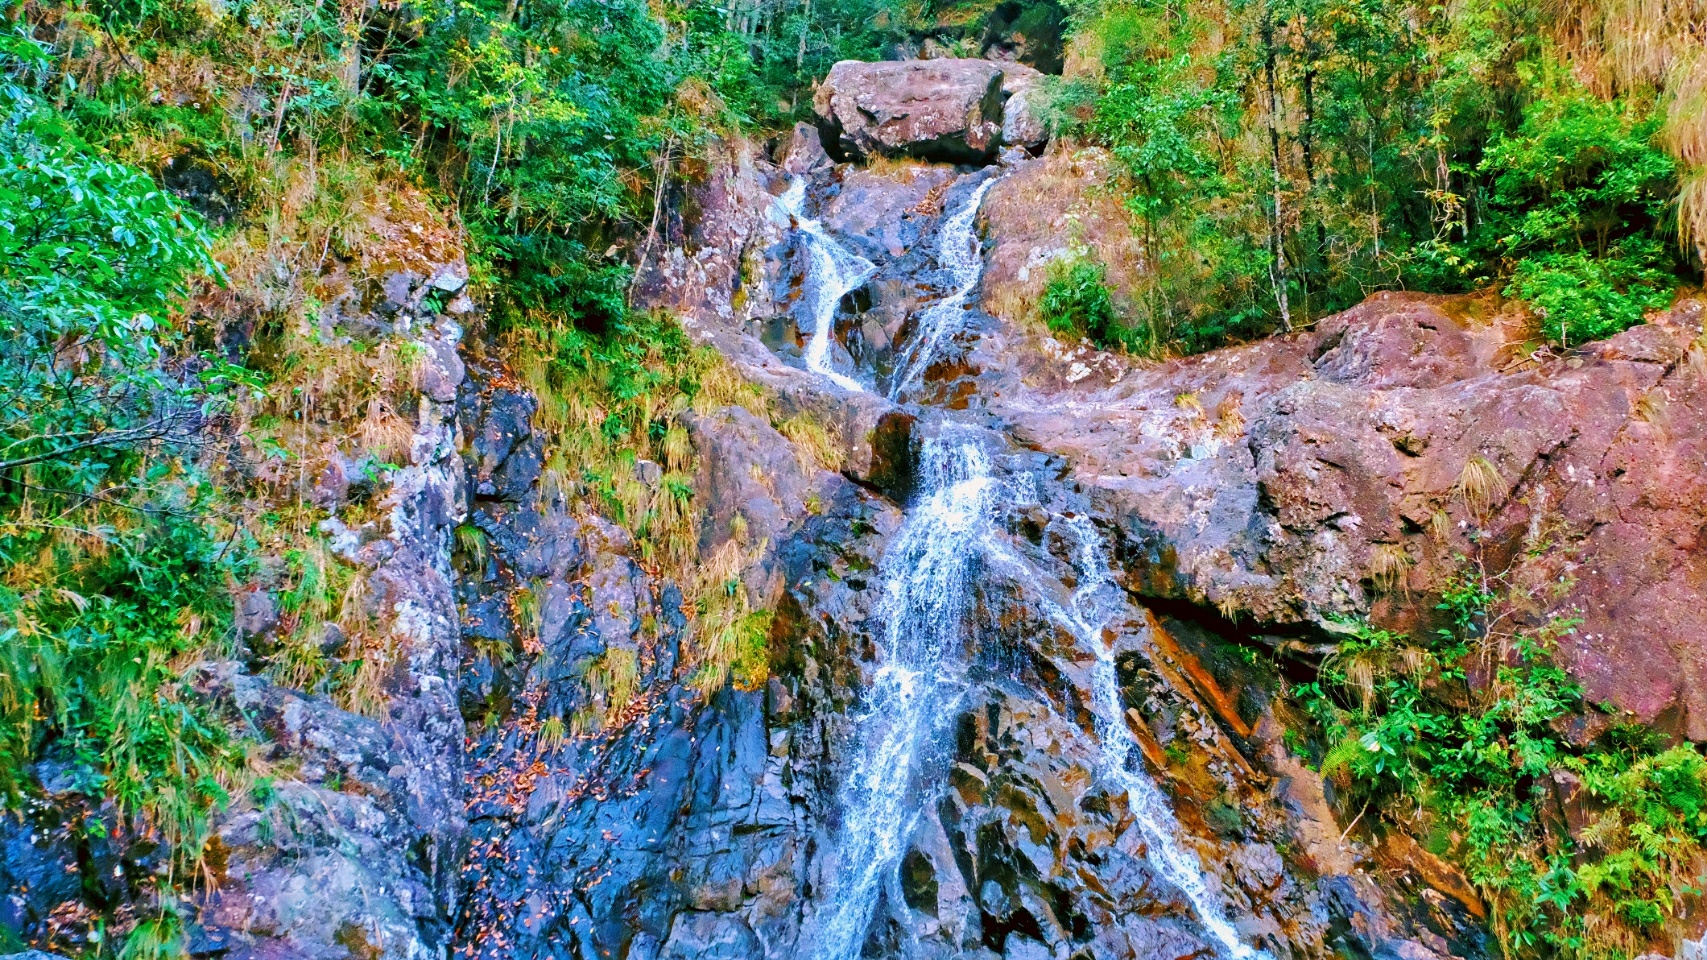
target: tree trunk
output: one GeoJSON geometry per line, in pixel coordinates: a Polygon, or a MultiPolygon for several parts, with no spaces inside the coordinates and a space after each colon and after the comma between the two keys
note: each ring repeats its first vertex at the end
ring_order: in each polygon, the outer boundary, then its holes
{"type": "Polygon", "coordinates": [[[1267,124],[1271,149],[1271,164],[1273,179],[1273,201],[1270,242],[1271,250],[1271,282],[1284,329],[1289,332],[1293,329],[1287,289],[1288,273],[1284,249],[1283,180],[1281,164],[1280,133],[1278,126],[1279,102],[1277,86],[1277,54],[1271,10],[1265,4],[1262,21],[1262,39],[1265,51],[1264,71],[1267,90],[1268,109],[1267,124]]]}

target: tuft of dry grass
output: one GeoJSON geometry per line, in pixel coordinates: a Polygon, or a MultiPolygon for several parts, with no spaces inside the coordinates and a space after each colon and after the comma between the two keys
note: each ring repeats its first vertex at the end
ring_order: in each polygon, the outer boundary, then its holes
{"type": "Polygon", "coordinates": [[[911,183],[923,172],[931,168],[930,164],[915,158],[904,156],[891,156],[875,154],[865,158],[863,162],[865,169],[876,176],[902,183],[911,183]]]}
{"type": "Polygon", "coordinates": [[[1429,526],[1431,534],[1439,541],[1443,543],[1450,538],[1453,527],[1451,517],[1445,510],[1441,509],[1434,512],[1429,519],[1429,526]]]}
{"type": "Polygon", "coordinates": [[[1246,424],[1246,420],[1242,412],[1242,395],[1234,391],[1217,404],[1217,419],[1215,431],[1217,437],[1225,441],[1235,440],[1243,434],[1246,424]]]}
{"type": "Polygon", "coordinates": [[[1377,590],[1385,594],[1408,593],[1408,572],[1414,563],[1401,544],[1389,543],[1379,543],[1372,549],[1369,571],[1369,577],[1377,590]]]}
{"type": "Polygon", "coordinates": [[[810,472],[816,470],[839,471],[844,464],[845,452],[840,442],[824,425],[804,414],[799,414],[781,420],[775,427],[793,446],[796,458],[803,470],[810,472]]]}
{"type": "Polygon", "coordinates": [[[571,725],[574,733],[579,735],[610,726],[635,697],[639,688],[639,663],[636,651],[622,647],[611,647],[590,663],[584,675],[590,701],[588,705],[576,714],[571,725]]]}
{"type": "Polygon", "coordinates": [[[772,620],[771,611],[754,607],[741,577],[742,572],[762,550],[763,544],[745,547],[739,538],[731,538],[718,547],[700,568],[692,586],[695,640],[692,685],[707,693],[732,681],[738,689],[749,690],[758,688],[769,677],[767,642],[772,620]]]}
{"type": "Polygon", "coordinates": [[[1194,391],[1187,391],[1176,394],[1173,399],[1174,406],[1193,418],[1202,418],[1205,412],[1202,402],[1194,391]]]}
{"type": "Polygon", "coordinates": [[[1478,454],[1469,458],[1460,474],[1455,490],[1475,519],[1483,522],[1505,492],[1505,485],[1496,467],[1487,459],[1478,454]]]}

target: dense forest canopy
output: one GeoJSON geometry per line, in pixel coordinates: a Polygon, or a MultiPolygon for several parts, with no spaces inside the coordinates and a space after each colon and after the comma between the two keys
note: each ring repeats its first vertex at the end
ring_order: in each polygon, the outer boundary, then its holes
{"type": "Polygon", "coordinates": [[[1307,322],[1383,288],[1453,292],[1494,285],[1537,306],[1555,343],[1583,342],[1639,322],[1643,310],[1665,305],[1675,284],[1697,276],[1703,249],[1701,15],[1691,4],[1445,3],[1087,3],[1073,9],[1073,70],[1056,97],[1063,130],[1110,148],[1127,169],[1128,204],[1153,256],[1153,271],[1109,340],[1193,350],[1307,322]]]}
{"type": "MultiPolygon", "coordinates": [[[[663,532],[670,501],[637,505],[601,465],[641,452],[680,469],[681,410],[645,397],[705,390],[706,366],[672,325],[627,309],[635,258],[653,236],[669,185],[697,175],[717,139],[776,137],[811,115],[812,86],[836,61],[934,55],[1020,57],[1045,71],[1054,150],[1106,149],[1120,171],[1109,181],[1146,253],[1139,283],[1116,291],[1092,255],[1059,264],[1037,309],[1050,328],[1148,357],[1191,353],[1306,326],[1379,290],[1498,291],[1534,310],[1547,349],[1564,349],[1626,329],[1700,279],[1707,248],[1707,9],[1697,0],[1066,0],[657,0],[85,0],[10,6],[0,50],[0,785],[15,802],[44,756],[69,765],[81,789],[160,829],[190,871],[214,812],[237,790],[266,789],[236,732],[196,704],[183,667],[230,643],[231,593],[266,556],[281,557],[285,615],[304,623],[336,618],[350,588],[312,539],[313,505],[242,511],[243,492],[316,430],[392,430],[410,414],[399,388],[409,358],[327,341],[318,322],[333,267],[394,257],[375,220],[455,223],[437,242],[466,251],[488,336],[529,345],[542,380],[604,413],[577,469],[591,490],[663,532]],[[357,375],[358,389],[324,387],[331,369],[357,375]]],[[[710,686],[746,676],[757,612],[705,602],[704,615],[725,617],[732,654],[701,674],[710,686]]],[[[279,665],[278,676],[332,692],[360,711],[369,677],[304,656],[279,665]]],[[[1671,903],[1635,868],[1603,883],[1630,887],[1628,924],[1642,926],[1671,903]]],[[[1700,763],[1692,751],[1641,767],[1693,804],[1700,763]]],[[[1540,859],[1519,893],[1542,896],[1523,924],[1574,896],[1540,859]]],[[[1455,770],[1442,749],[1431,767],[1374,770],[1371,791],[1394,791],[1455,770]]],[[[1582,930],[1566,926],[1516,939],[1514,952],[1583,948],[1582,930]]],[[[1700,812],[1660,818],[1660,845],[1693,843],[1706,832],[1700,812]]],[[[1343,733],[1393,733],[1321,696],[1320,715],[1343,733]]],[[[1672,811],[1628,766],[1602,772],[1645,803],[1672,811]]],[[[1559,711],[1524,726],[1546,750],[1566,750],[1539,727],[1559,711]]],[[[1548,709],[1569,698],[1547,674],[1548,709]]],[[[660,558],[686,552],[658,531],[660,558]]],[[[1390,695],[1417,694],[1396,672],[1390,695]]]]}

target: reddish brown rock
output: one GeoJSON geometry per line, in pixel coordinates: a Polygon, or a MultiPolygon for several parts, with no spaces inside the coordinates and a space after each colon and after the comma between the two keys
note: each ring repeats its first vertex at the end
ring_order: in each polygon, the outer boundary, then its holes
{"type": "Polygon", "coordinates": [[[1003,145],[1023,147],[1035,153],[1048,141],[1048,131],[1043,114],[1044,93],[1040,88],[1044,75],[1036,69],[1017,63],[1003,63],[1002,91],[1006,98],[1003,110],[1002,135],[1003,145]]]}
{"type": "MultiPolygon", "coordinates": [[[[1106,182],[1119,173],[1113,158],[1102,149],[1065,149],[1059,145],[1040,158],[1028,160],[1008,172],[990,188],[981,212],[991,244],[981,291],[982,306],[992,314],[1010,322],[1025,323],[1036,319],[1036,307],[1054,261],[1085,257],[1106,265],[1107,279],[1122,302],[1130,300],[1146,263],[1142,241],[1116,191],[1087,189],[1087,185],[1106,182]]],[[[1007,103],[1008,117],[1012,121],[1025,106],[1036,87],[1016,93],[1007,103]]]]}
{"type": "Polygon", "coordinates": [[[813,103],[821,126],[844,153],[854,157],[906,155],[957,162],[978,162],[990,159],[999,144],[1002,125],[1002,66],[985,60],[939,59],[923,61],[876,62],[844,61],[837,63],[817,89],[813,103]]]}
{"type": "Polygon", "coordinates": [[[1434,629],[1438,593],[1476,549],[1525,596],[1520,615],[1534,625],[1553,617],[1581,618],[1576,631],[1560,640],[1558,656],[1584,686],[1586,698],[1696,740],[1707,735],[1707,483],[1707,360],[1702,356],[1702,303],[1689,299],[1653,322],[1565,356],[1536,352],[1527,319],[1494,299],[1383,293],[1307,332],[1158,365],[1138,364],[1024,334],[986,337],[975,359],[984,366],[977,389],[1025,442],[1068,456],[1078,477],[1122,524],[1124,561],[1134,590],[1214,605],[1237,617],[1272,623],[1327,623],[1330,616],[1361,615],[1416,633],[1434,629]]]}

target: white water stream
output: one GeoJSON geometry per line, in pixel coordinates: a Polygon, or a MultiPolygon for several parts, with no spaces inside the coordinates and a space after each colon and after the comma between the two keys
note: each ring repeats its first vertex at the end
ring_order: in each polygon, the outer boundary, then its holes
{"type": "MultiPolygon", "coordinates": [[[[921,443],[918,495],[879,565],[884,593],[875,619],[882,631],[881,657],[856,733],[854,755],[837,796],[842,818],[830,874],[807,934],[814,960],[858,960],[885,885],[891,880],[906,849],[916,814],[920,755],[937,724],[955,708],[973,583],[981,557],[1008,568],[1014,579],[1037,596],[1039,607],[1096,655],[1090,677],[1100,754],[1099,775],[1125,793],[1152,867],[1184,896],[1225,960],[1270,960],[1269,955],[1241,942],[1225,911],[1218,885],[1205,876],[1162,792],[1144,769],[1142,755],[1122,713],[1113,651],[1102,632],[1125,605],[1093,525],[1083,516],[1064,518],[1076,538],[1079,582],[1065,608],[1036,587],[1044,578],[996,534],[993,520],[999,488],[985,446],[965,429],[946,428],[941,436],[921,443]]],[[[974,219],[993,178],[981,182],[941,224],[936,258],[954,280],[949,294],[924,309],[888,392],[893,400],[923,374],[945,342],[964,327],[966,300],[984,272],[974,219]]],[[[842,298],[870,276],[875,266],[842,245],[804,213],[805,182],[796,179],[776,204],[803,235],[811,258],[805,282],[813,327],[805,355],[807,367],[853,392],[865,387],[830,366],[834,315],[842,298]]]]}
{"type": "MultiPolygon", "coordinates": [[[[1179,841],[1183,832],[1161,790],[1145,771],[1141,751],[1121,709],[1113,648],[1103,639],[1104,629],[1124,603],[1094,526],[1082,514],[1064,518],[1079,544],[1074,564],[1080,580],[1065,609],[1040,593],[1039,606],[1097,656],[1090,675],[1098,739],[1101,746],[1100,775],[1126,792],[1129,808],[1146,843],[1146,860],[1186,898],[1204,928],[1230,960],[1270,960],[1270,954],[1243,944],[1227,916],[1218,888],[1204,873],[1197,857],[1179,841]]],[[[996,557],[1005,565],[1015,566],[1021,583],[1037,583],[1036,575],[1026,560],[1000,546],[996,557]]]]}
{"type": "Polygon", "coordinates": [[[860,382],[837,371],[831,366],[830,355],[835,314],[842,298],[861,284],[876,270],[874,264],[855,253],[827,233],[819,222],[804,213],[806,181],[796,178],[776,201],[778,211],[790,219],[805,238],[810,262],[805,278],[805,288],[812,329],[804,355],[808,369],[824,376],[850,392],[862,392],[866,389],[860,382]]]}
{"type": "Polygon", "coordinates": [[[876,618],[883,628],[882,664],[876,673],[859,726],[857,751],[838,797],[843,816],[835,857],[836,870],[817,916],[812,955],[819,960],[851,960],[858,957],[886,877],[894,871],[905,849],[915,808],[911,802],[919,752],[931,725],[943,715],[943,675],[956,670],[976,559],[988,535],[995,488],[988,457],[975,438],[951,436],[922,442],[920,494],[880,563],[884,593],[876,618]]]}
{"type": "Polygon", "coordinates": [[[919,315],[917,328],[892,380],[888,396],[894,399],[927,369],[944,342],[964,326],[966,300],[982,276],[984,265],[980,242],[975,230],[976,216],[985,194],[997,177],[991,177],[978,185],[960,207],[945,217],[938,236],[937,260],[950,272],[954,284],[949,295],[925,308],[919,315]]]}

